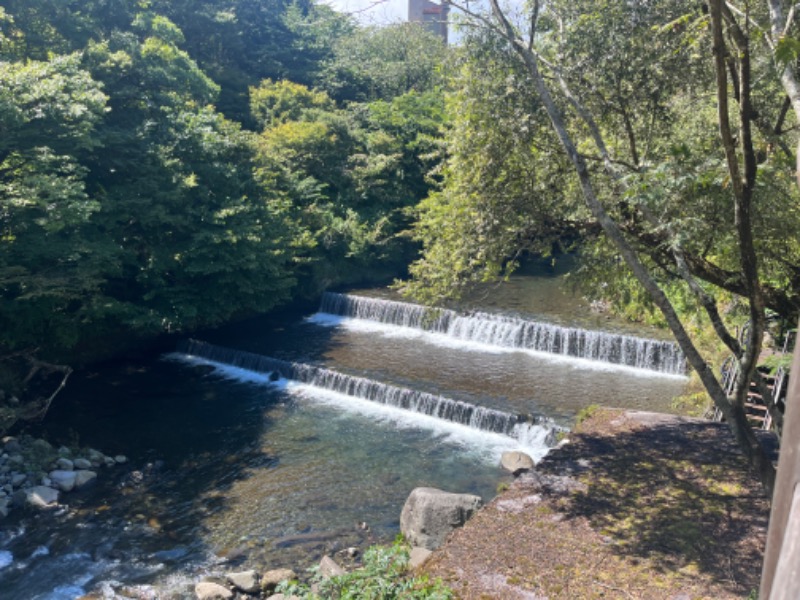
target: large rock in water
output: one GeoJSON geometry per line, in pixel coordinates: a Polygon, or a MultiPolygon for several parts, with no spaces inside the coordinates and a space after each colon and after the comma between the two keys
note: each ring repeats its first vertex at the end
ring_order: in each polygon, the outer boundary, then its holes
{"type": "Polygon", "coordinates": [[[62,492],[70,492],[75,487],[76,479],[76,472],[72,470],[55,470],[50,472],[48,476],[53,484],[62,492]]]}
{"type": "Polygon", "coordinates": [[[14,496],[14,504],[22,506],[25,505],[39,509],[48,509],[58,507],[59,492],[52,488],[45,486],[37,486],[32,488],[17,491],[14,496]]]}
{"type": "Polygon", "coordinates": [[[482,504],[481,498],[474,495],[449,493],[433,488],[417,488],[412,491],[403,508],[400,520],[401,531],[411,545],[433,550],[441,546],[448,534],[455,529],[462,526],[482,504]]]}
{"type": "Polygon", "coordinates": [[[522,452],[516,451],[503,452],[501,459],[501,466],[508,471],[515,475],[518,475],[523,472],[531,470],[535,465],[533,459],[528,455],[522,452]]]}

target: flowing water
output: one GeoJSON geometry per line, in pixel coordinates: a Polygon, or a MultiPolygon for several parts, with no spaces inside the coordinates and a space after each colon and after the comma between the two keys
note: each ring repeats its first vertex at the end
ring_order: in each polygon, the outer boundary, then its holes
{"type": "Polygon", "coordinates": [[[521,277],[476,299],[467,311],[433,313],[400,301],[381,289],[325,296],[318,312],[305,318],[279,317],[257,320],[204,335],[203,342],[188,342],[169,355],[78,374],[54,406],[44,427],[57,443],[75,443],[129,456],[130,465],[101,473],[101,482],[92,490],[62,496],[71,508],[32,519],[18,510],[0,524],[0,598],[75,598],[90,590],[107,597],[125,593],[133,597],[190,597],[188,583],[208,570],[309,565],[325,553],[391,539],[398,532],[400,508],[412,488],[427,485],[491,498],[498,483],[508,478],[496,465],[503,450],[520,449],[541,459],[559,426],[569,426],[577,411],[592,403],[665,411],[684,384],[680,354],[657,333],[612,322],[562,291],[559,277],[521,277]],[[130,469],[138,469],[142,481],[121,487],[130,469]]]}

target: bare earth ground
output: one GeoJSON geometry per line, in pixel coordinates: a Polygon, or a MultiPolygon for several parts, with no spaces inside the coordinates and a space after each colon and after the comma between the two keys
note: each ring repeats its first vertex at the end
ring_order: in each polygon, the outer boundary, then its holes
{"type": "Polygon", "coordinates": [[[651,413],[600,409],[575,429],[569,443],[551,452],[534,472],[523,475],[460,529],[455,531],[422,569],[434,577],[441,577],[462,599],[552,599],[617,598],[651,600],[662,599],[678,600],[748,598],[758,587],[770,507],[754,474],[749,471],[726,425],[701,420],[651,413]]]}

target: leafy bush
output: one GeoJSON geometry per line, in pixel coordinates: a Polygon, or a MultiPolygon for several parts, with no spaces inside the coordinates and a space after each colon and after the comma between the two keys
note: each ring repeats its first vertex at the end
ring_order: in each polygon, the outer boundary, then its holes
{"type": "Polygon", "coordinates": [[[348,573],[325,579],[316,573],[313,580],[315,592],[308,585],[292,582],[279,586],[278,591],[288,595],[294,595],[307,600],[329,599],[336,600],[450,600],[454,595],[439,579],[431,582],[426,575],[414,576],[408,572],[409,549],[406,543],[399,537],[392,546],[373,546],[364,553],[363,567],[348,573]]]}

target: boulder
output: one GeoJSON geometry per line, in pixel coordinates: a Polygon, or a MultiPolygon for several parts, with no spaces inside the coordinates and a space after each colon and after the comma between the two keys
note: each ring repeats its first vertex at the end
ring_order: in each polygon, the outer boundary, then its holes
{"type": "Polygon", "coordinates": [[[262,590],[268,593],[272,592],[282,582],[296,579],[297,577],[296,573],[290,569],[282,568],[284,569],[276,569],[265,572],[261,578],[261,586],[262,590]]]}
{"type": "Polygon", "coordinates": [[[55,470],[50,472],[48,476],[52,485],[64,492],[70,492],[75,488],[77,472],[72,470],[55,470]]]}
{"type": "Polygon", "coordinates": [[[92,463],[88,460],[84,458],[78,458],[73,461],[74,467],[75,469],[84,470],[90,469],[92,467],[92,463]]]}
{"type": "Polygon", "coordinates": [[[475,495],[450,493],[434,488],[415,488],[409,496],[402,510],[400,521],[401,531],[412,546],[417,546],[433,550],[441,546],[448,534],[465,523],[482,504],[481,498],[475,495]]]}
{"type": "Polygon", "coordinates": [[[14,505],[25,505],[40,509],[48,509],[58,507],[59,492],[52,488],[44,486],[36,486],[36,487],[20,490],[14,495],[14,505]]]}
{"type": "Polygon", "coordinates": [[[28,478],[27,474],[21,473],[12,473],[10,482],[13,487],[17,488],[21,486],[28,478]]]}
{"type": "Polygon", "coordinates": [[[4,449],[6,453],[12,454],[20,452],[22,450],[22,446],[16,438],[8,436],[10,437],[3,438],[4,444],[4,449]]]}
{"type": "Polygon", "coordinates": [[[91,461],[100,463],[105,461],[105,455],[101,452],[97,450],[89,448],[87,452],[88,458],[91,461]]]}
{"type": "Polygon", "coordinates": [[[126,456],[122,455],[118,455],[114,457],[114,460],[116,464],[124,464],[128,462],[128,460],[126,456]]]}
{"type": "Polygon", "coordinates": [[[30,446],[37,452],[46,454],[55,452],[54,448],[50,443],[43,439],[38,438],[34,440],[30,446]]]}
{"type": "Polygon", "coordinates": [[[227,580],[236,588],[247,593],[256,593],[259,589],[259,585],[258,576],[256,572],[252,570],[247,571],[228,573],[226,575],[227,580]]]}
{"type": "Polygon", "coordinates": [[[75,482],[75,489],[82,489],[90,485],[96,481],[97,475],[95,472],[87,470],[81,470],[74,472],[76,473],[75,482]]]}
{"type": "Polygon", "coordinates": [[[408,566],[411,569],[416,569],[425,563],[432,554],[432,551],[426,548],[419,547],[415,547],[411,549],[408,566]]]}
{"type": "Polygon", "coordinates": [[[324,556],[321,560],[319,566],[319,574],[325,579],[345,574],[347,572],[340,566],[329,556],[324,556]]]}
{"type": "Polygon", "coordinates": [[[73,471],[75,467],[73,461],[64,457],[60,457],[56,462],[56,466],[58,470],[67,471],[73,471]]]}
{"type": "Polygon", "coordinates": [[[225,587],[217,583],[205,581],[195,585],[195,594],[198,600],[228,600],[234,598],[234,593],[225,587]]]}
{"type": "Polygon", "coordinates": [[[4,518],[9,515],[9,510],[10,500],[8,497],[0,498],[0,519],[4,518]]]}
{"type": "Polygon", "coordinates": [[[516,475],[534,468],[535,464],[532,458],[528,455],[522,452],[516,451],[510,451],[506,452],[503,452],[501,458],[501,466],[508,471],[516,475]]]}

